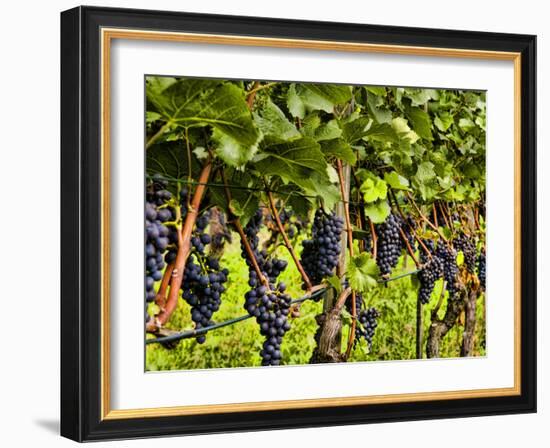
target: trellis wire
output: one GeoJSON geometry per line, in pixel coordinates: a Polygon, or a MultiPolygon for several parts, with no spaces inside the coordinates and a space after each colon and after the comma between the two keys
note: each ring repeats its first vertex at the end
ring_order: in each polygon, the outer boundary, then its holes
{"type": "MultiPolygon", "coordinates": [[[[210,331],[238,323],[254,317],[250,315],[244,315],[239,317],[231,319],[205,327],[198,329],[190,330],[152,339],[146,339],[145,344],[147,345],[157,343],[169,343],[202,335],[207,333],[210,331]]],[[[302,303],[308,300],[318,298],[327,292],[329,288],[325,288],[315,292],[315,293],[291,301],[291,304],[295,304],[302,303]]],[[[379,279],[377,283],[386,283],[406,277],[417,273],[421,271],[421,268],[413,271],[408,272],[386,279],[379,279]]]]}

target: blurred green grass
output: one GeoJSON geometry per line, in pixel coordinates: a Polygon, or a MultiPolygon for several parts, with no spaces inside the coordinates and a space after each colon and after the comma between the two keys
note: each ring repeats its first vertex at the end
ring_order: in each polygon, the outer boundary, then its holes
{"type": "MultiPolygon", "coordinates": [[[[146,371],[243,367],[261,366],[260,352],[263,340],[254,318],[242,322],[218,329],[208,333],[204,344],[198,344],[194,338],[180,341],[175,348],[169,349],[159,344],[146,344],[146,371]]],[[[364,296],[366,306],[375,306],[381,314],[370,353],[364,340],[360,341],[353,350],[350,361],[404,360],[415,358],[416,290],[413,279],[409,276],[374,289],[370,296],[364,296]]],[[[227,245],[221,263],[230,273],[220,309],[213,317],[214,322],[220,322],[246,314],[243,308],[244,295],[248,289],[248,268],[241,256],[238,236],[233,234],[233,243],[227,245]]],[[[322,303],[309,300],[303,303],[300,309],[300,317],[291,320],[291,329],[284,337],[282,347],[283,363],[287,365],[307,364],[315,347],[314,335],[318,327],[314,317],[322,311],[322,303]]],[[[278,278],[287,284],[287,291],[294,299],[303,296],[300,276],[285,247],[278,247],[275,252],[278,258],[284,258],[289,262],[287,268],[278,278]]],[[[459,357],[463,327],[459,322],[442,340],[440,357],[459,357]]],[[[485,356],[485,311],[484,294],[478,300],[474,356],[485,356]]],[[[181,298],[167,328],[177,330],[193,328],[189,306],[181,298]]],[[[431,310],[436,306],[441,289],[441,280],[436,285],[431,302],[424,309],[424,335],[428,334],[431,310]]],[[[402,257],[392,275],[413,270],[414,266],[409,257],[402,257]]],[[[348,327],[344,326],[342,338],[344,351],[347,340],[348,327]]],[[[440,318],[444,313],[447,302],[445,298],[439,312],[440,318]]],[[[301,243],[296,240],[296,249],[301,251],[301,243]]]]}

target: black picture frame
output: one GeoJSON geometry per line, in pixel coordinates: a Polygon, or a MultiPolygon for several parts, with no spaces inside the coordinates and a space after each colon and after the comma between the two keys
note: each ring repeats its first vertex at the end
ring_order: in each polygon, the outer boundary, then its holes
{"type": "Polygon", "coordinates": [[[61,322],[61,435],[77,441],[149,437],[156,436],[305,427],[536,412],[536,156],[536,36],[526,35],[322,22],[90,7],[78,7],[61,13],[61,322]],[[100,115],[101,111],[100,29],[104,27],[310,40],[383,44],[521,53],[521,299],[521,395],[511,396],[298,409],[121,419],[101,419],[101,249],[100,245],[102,204],[101,189],[100,115]]]}

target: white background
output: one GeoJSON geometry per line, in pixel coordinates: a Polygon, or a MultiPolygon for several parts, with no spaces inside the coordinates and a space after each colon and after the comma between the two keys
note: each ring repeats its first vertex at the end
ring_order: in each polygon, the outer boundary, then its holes
{"type": "MultiPolygon", "coordinates": [[[[0,189],[3,201],[3,218],[0,222],[2,239],[3,323],[0,380],[0,424],[3,444],[17,446],[68,446],[71,442],[58,438],[59,353],[59,129],[59,11],[77,5],[68,1],[45,2],[10,2],[3,5],[0,47],[1,53],[0,128],[2,132],[0,189]]],[[[484,2],[465,0],[449,3],[446,10],[442,1],[411,2],[404,0],[370,3],[347,0],[332,2],[280,0],[276,2],[204,0],[190,3],[169,0],[117,2],[106,1],[87,3],[108,6],[152,8],[172,10],[341,21],[395,25],[449,28],[538,34],[539,124],[538,135],[539,157],[539,230],[548,227],[550,207],[545,197],[550,185],[548,170],[549,159],[543,148],[543,139],[549,135],[542,125],[550,120],[547,105],[550,100],[545,84],[550,57],[545,37],[549,35],[548,11],[543,10],[544,1],[484,2]]],[[[550,317],[543,303],[550,273],[548,265],[541,258],[550,248],[550,240],[540,231],[539,244],[539,411],[537,415],[491,417],[469,419],[397,423],[390,424],[196,437],[192,439],[175,438],[150,441],[123,442],[109,446],[180,446],[191,442],[202,446],[247,447],[297,446],[301,445],[332,446],[343,443],[382,446],[435,447],[443,443],[445,447],[481,446],[488,444],[501,447],[544,446],[548,443],[550,414],[547,408],[550,401],[547,385],[549,332],[540,325],[550,317]]]]}
{"type": "Polygon", "coordinates": [[[112,386],[111,405],[113,409],[147,408],[199,404],[211,404],[393,394],[416,392],[462,390],[513,387],[513,321],[514,257],[508,256],[513,250],[514,196],[514,144],[514,88],[513,62],[370,54],[345,53],[267,48],[252,49],[248,47],[133,41],[114,41],[111,49],[112,135],[111,157],[112,181],[111,320],[112,386]],[[401,362],[354,363],[345,365],[299,366],[264,369],[212,369],[205,371],[144,373],[144,364],[142,307],[136,306],[135,297],[143,297],[143,188],[144,168],[142,152],[135,149],[142,147],[144,96],[136,93],[143,91],[144,75],[149,73],[176,74],[222,78],[240,78],[339,82],[350,84],[362,83],[487,90],[488,103],[487,114],[487,221],[488,243],[487,326],[488,356],[475,359],[448,359],[401,362]],[[326,381],[344,375],[345,381],[326,381]],[[156,394],[142,394],[142,390],[156,390],[156,394]]]}

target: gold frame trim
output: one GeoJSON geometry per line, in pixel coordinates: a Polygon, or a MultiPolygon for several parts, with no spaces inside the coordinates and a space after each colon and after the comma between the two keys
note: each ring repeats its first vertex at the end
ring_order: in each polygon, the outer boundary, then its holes
{"type": "Polygon", "coordinates": [[[521,395],[521,322],[520,318],[521,304],[521,248],[520,244],[521,224],[521,53],[477,50],[457,49],[327,41],[204,34],[146,31],[127,29],[102,28],[101,33],[101,146],[102,214],[101,221],[102,233],[101,242],[102,260],[101,279],[102,283],[101,312],[101,420],[194,415],[218,413],[295,409],[421,401],[495,397],[521,395]],[[116,410],[110,408],[110,285],[110,111],[110,51],[112,39],[121,39],[267,47],[307,49],[330,51],[361,52],[436,57],[446,57],[514,61],[514,171],[515,175],[514,214],[514,273],[514,387],[503,388],[364,396],[238,403],[211,405],[202,405],[116,410]]]}

